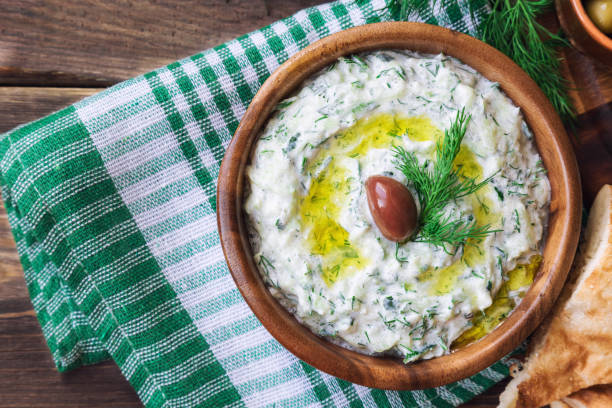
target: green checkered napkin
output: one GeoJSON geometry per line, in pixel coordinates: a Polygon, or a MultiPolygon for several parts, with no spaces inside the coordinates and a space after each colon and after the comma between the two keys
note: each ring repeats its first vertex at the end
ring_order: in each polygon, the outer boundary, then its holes
{"type": "MultiPolygon", "coordinates": [[[[455,406],[475,396],[507,375],[507,358],[469,379],[440,388],[411,392],[390,392],[358,386],[324,374],[294,357],[272,338],[253,315],[233,283],[223,257],[216,228],[215,207],[216,178],[224,152],[250,100],[267,77],[291,55],[320,38],[349,27],[394,19],[400,6],[380,0],[370,1],[345,0],[309,9],[240,38],[120,84],[40,120],[4,134],[0,142],[0,166],[3,197],[18,248],[32,302],[59,371],[113,358],[147,407],[276,406],[439,406],[455,406]]],[[[411,20],[443,25],[474,35],[487,9],[484,0],[435,2],[418,4],[407,11],[411,20]]]]}

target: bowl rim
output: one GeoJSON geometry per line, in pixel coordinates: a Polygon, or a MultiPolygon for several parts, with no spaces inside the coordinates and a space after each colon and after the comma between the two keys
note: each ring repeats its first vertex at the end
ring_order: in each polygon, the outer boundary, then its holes
{"type": "Polygon", "coordinates": [[[612,52],[612,39],[597,27],[588,14],[581,0],[571,0],[570,2],[580,23],[585,29],[589,36],[603,47],[604,47],[612,52]]]}
{"type": "Polygon", "coordinates": [[[577,164],[565,129],[551,104],[533,80],[512,61],[496,49],[472,37],[444,28],[421,23],[387,22],[359,26],[330,35],[304,48],[279,67],[262,85],[246,111],[229,145],[219,172],[217,196],[217,219],[220,238],[226,260],[234,281],[245,300],[262,324],[286,349],[305,362],[327,373],[354,383],[375,388],[400,390],[423,389],[447,384],[470,376],[491,365],[516,348],[539,324],[552,307],[563,286],[577,247],[582,201],[577,164]],[[398,48],[433,54],[441,52],[459,59],[493,81],[498,82],[504,91],[522,111],[525,120],[535,135],[536,145],[549,172],[554,169],[556,177],[550,177],[551,199],[548,237],[542,263],[533,283],[523,300],[503,323],[481,339],[447,355],[406,365],[397,358],[364,355],[341,347],[315,335],[280,305],[267,290],[253,260],[242,208],[245,169],[255,140],[277,102],[287,96],[308,77],[341,56],[369,50],[398,48]]]}

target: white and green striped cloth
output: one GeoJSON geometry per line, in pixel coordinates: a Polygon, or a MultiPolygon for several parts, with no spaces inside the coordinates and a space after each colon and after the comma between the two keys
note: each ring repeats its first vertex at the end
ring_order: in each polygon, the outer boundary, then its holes
{"type": "MultiPolygon", "coordinates": [[[[32,302],[59,371],[113,358],[147,407],[282,406],[394,407],[398,406],[451,407],[470,399],[507,375],[507,358],[473,377],[444,387],[416,392],[390,392],[358,386],[324,374],[294,357],[269,335],[249,309],[234,284],[225,264],[216,227],[215,207],[216,179],[224,152],[250,100],[267,77],[291,55],[320,38],[353,26],[396,19],[401,6],[389,0],[357,1],[345,0],[300,11],[295,15],[220,46],[127,81],[40,120],[2,135],[0,142],[0,168],[3,197],[22,262],[32,302]]],[[[418,1],[406,11],[409,19],[443,25],[474,35],[487,9],[485,1],[418,1]]]]}

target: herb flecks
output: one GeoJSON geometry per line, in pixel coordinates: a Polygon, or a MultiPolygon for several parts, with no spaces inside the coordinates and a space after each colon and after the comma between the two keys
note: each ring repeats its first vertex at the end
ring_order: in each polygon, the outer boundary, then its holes
{"type": "MultiPolygon", "coordinates": [[[[557,46],[568,46],[569,42],[559,33],[553,33],[537,21],[541,15],[554,6],[554,0],[489,0],[490,12],[479,27],[477,36],[481,39],[504,53],[512,59],[529,74],[532,79],[540,86],[564,121],[570,125],[575,125],[576,119],[576,112],[568,92],[568,83],[560,73],[561,56],[557,53],[557,46]]],[[[393,18],[398,21],[409,21],[412,12],[428,8],[427,4],[436,2],[424,2],[420,0],[391,0],[388,7],[393,18]]],[[[475,13],[481,2],[465,2],[469,13],[475,13]]]]}
{"type": "Polygon", "coordinates": [[[437,142],[434,161],[420,164],[414,154],[401,147],[394,147],[396,168],[402,172],[413,186],[416,191],[421,210],[419,217],[419,227],[412,241],[429,243],[440,247],[448,253],[455,253],[456,249],[465,245],[470,240],[478,242],[489,234],[498,231],[491,229],[490,224],[480,225],[473,219],[456,218],[446,212],[445,208],[449,202],[474,193],[488,183],[494,176],[489,177],[479,183],[474,179],[463,175],[460,168],[454,170],[453,163],[459,152],[461,143],[467,131],[467,125],[471,117],[464,109],[459,112],[449,128],[445,132],[443,140],[437,142]]]}

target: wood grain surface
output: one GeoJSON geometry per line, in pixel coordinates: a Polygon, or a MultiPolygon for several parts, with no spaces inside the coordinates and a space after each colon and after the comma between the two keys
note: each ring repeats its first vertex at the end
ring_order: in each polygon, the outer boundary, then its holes
{"type": "MultiPolygon", "coordinates": [[[[50,113],[95,92],[106,86],[142,73],[258,28],[321,0],[215,0],[206,2],[171,0],[156,1],[0,0],[0,133],[50,113]]],[[[0,206],[0,407],[141,407],[138,397],[113,363],[107,362],[61,374],[56,371],[28,297],[21,267],[4,209],[0,206]]],[[[564,72],[573,88],[572,94],[578,113],[590,112],[582,118],[579,139],[588,131],[612,158],[612,105],[606,103],[612,101],[612,70],[573,50],[565,50],[564,72]]],[[[462,408],[495,407],[505,384],[506,380],[468,403],[462,408]]],[[[555,14],[549,14],[544,21],[553,27],[557,24],[555,14]]],[[[592,180],[587,174],[583,174],[583,179],[592,180]]],[[[589,161],[589,153],[584,153],[585,160],[589,161]]],[[[584,150],[578,142],[577,151],[584,150]]]]}
{"type": "Polygon", "coordinates": [[[140,0],[107,1],[85,0],[35,0],[25,1],[1,0],[0,13],[2,17],[0,45],[0,84],[17,84],[85,86],[105,86],[137,75],[227,41],[237,36],[262,27],[304,8],[322,2],[314,0],[188,0],[160,1],[140,0]]]}

